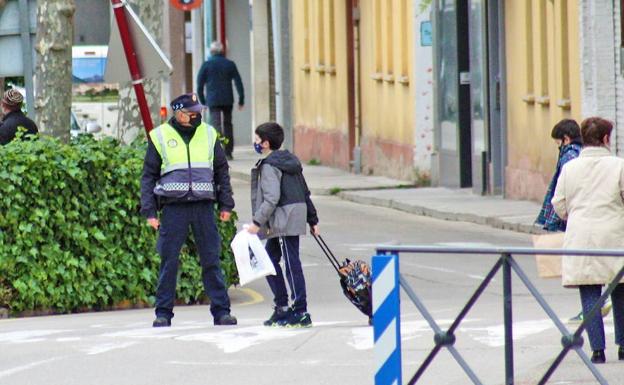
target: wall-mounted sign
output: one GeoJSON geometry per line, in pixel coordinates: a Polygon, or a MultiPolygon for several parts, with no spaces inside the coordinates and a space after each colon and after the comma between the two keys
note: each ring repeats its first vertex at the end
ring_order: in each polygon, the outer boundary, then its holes
{"type": "Polygon", "coordinates": [[[432,26],[431,21],[422,21],[420,27],[420,34],[421,46],[425,47],[432,46],[432,26]]]}
{"type": "Polygon", "coordinates": [[[182,10],[183,11],[187,11],[195,9],[201,6],[202,4],[202,0],[170,0],[171,5],[178,9],[182,10]]]}

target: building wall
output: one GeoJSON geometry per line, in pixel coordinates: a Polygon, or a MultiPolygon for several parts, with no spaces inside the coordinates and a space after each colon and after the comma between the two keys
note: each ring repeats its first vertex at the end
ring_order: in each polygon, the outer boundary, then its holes
{"type": "Polygon", "coordinates": [[[413,2],[409,0],[369,0],[361,2],[361,57],[362,125],[361,141],[363,170],[370,173],[387,175],[404,179],[414,179],[414,173],[414,86],[415,82],[413,69],[413,2]]]}
{"type": "MultiPolygon", "coordinates": [[[[414,106],[415,102],[413,60],[414,14],[412,0],[360,0],[359,4],[360,14],[360,48],[355,60],[361,62],[358,87],[361,95],[359,120],[360,132],[356,134],[356,145],[361,148],[363,172],[370,174],[378,174],[407,179],[414,179],[414,106]]],[[[334,0],[300,0],[292,4],[294,116],[295,151],[303,160],[318,159],[324,164],[348,169],[351,149],[349,143],[347,72],[356,70],[347,68],[346,2],[334,0]]]]}
{"type": "Polygon", "coordinates": [[[620,1],[612,0],[614,5],[613,13],[614,19],[614,30],[613,35],[614,41],[615,65],[614,69],[615,73],[615,90],[616,94],[615,101],[616,143],[616,151],[619,156],[624,155],[624,76],[622,72],[622,61],[621,48],[623,44],[622,39],[622,10],[620,5],[620,1]]]}
{"type": "Polygon", "coordinates": [[[243,0],[226,2],[226,20],[227,57],[235,62],[241,77],[243,84],[246,104],[242,110],[238,110],[237,105],[239,97],[235,96],[235,108],[233,112],[234,142],[236,146],[245,146],[249,148],[252,142],[253,135],[252,118],[252,97],[251,74],[252,70],[251,61],[251,47],[250,14],[251,10],[248,2],[243,0]]]}
{"type": "Polygon", "coordinates": [[[314,159],[319,160],[324,164],[347,169],[349,168],[347,72],[346,9],[343,1],[325,0],[301,0],[292,3],[292,29],[294,120],[294,151],[304,162],[314,159]]]}
{"type": "Polygon", "coordinates": [[[614,0],[580,0],[581,5],[580,12],[580,23],[582,27],[580,38],[580,55],[578,59],[581,63],[581,79],[582,117],[598,116],[615,121],[616,109],[616,53],[615,46],[618,36],[614,36],[614,0]]]}
{"type": "Polygon", "coordinates": [[[577,1],[554,0],[528,0],[524,1],[506,0],[505,5],[507,96],[507,141],[508,155],[506,171],[506,196],[513,198],[541,200],[546,190],[556,163],[557,149],[550,136],[553,125],[563,118],[581,119],[581,88],[579,34],[579,10],[577,1]]]}

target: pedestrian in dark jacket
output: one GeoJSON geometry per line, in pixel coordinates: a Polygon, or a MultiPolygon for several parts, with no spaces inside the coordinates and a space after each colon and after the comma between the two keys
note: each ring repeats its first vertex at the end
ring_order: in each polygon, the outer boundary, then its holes
{"type": "Polygon", "coordinates": [[[12,141],[20,130],[21,128],[24,132],[24,137],[30,135],[35,135],[38,133],[38,129],[34,121],[25,116],[21,110],[23,102],[23,97],[21,93],[15,89],[9,89],[4,94],[0,103],[4,117],[0,125],[0,145],[5,145],[12,141]]]}
{"type": "Polygon", "coordinates": [[[302,166],[297,157],[286,150],[279,150],[284,140],[283,128],[277,123],[269,122],[256,127],[254,149],[259,153],[266,155],[264,159],[260,160],[252,171],[252,187],[251,191],[253,222],[248,228],[249,233],[258,233],[267,238],[266,249],[276,270],[276,275],[267,276],[267,280],[273,294],[275,307],[274,312],[263,325],[267,326],[309,327],[313,324],[307,310],[306,287],[299,254],[299,236],[306,234],[306,222],[310,227],[311,233],[319,235],[318,216],[310,197],[310,193],[302,173],[302,166]],[[292,307],[288,307],[288,294],[279,261],[284,258],[286,278],[290,287],[293,303],[292,307]]]}
{"type": "Polygon", "coordinates": [[[238,106],[241,111],[244,106],[244,90],[241,78],[235,63],[224,56],[224,50],[223,46],[220,42],[216,41],[212,43],[210,48],[211,56],[202,66],[199,71],[197,79],[197,92],[200,102],[208,106],[210,111],[210,123],[228,140],[225,146],[226,156],[231,160],[234,144],[232,118],[232,112],[234,101],[232,86],[233,80],[239,97],[238,106]]]}
{"type": "Polygon", "coordinates": [[[559,148],[559,155],[555,171],[545,196],[541,210],[536,221],[537,224],[542,225],[545,230],[550,232],[565,231],[566,227],[566,221],[562,220],[556,213],[551,202],[562,167],[569,161],[578,157],[582,149],[582,140],[579,126],[575,120],[569,119],[563,119],[554,126],[551,133],[551,137],[555,140],[559,148]]]}
{"type": "Polygon", "coordinates": [[[154,327],[171,326],[175,296],[179,254],[191,226],[199,255],[205,292],[211,300],[210,309],[216,325],[233,325],[237,323],[236,318],[230,315],[230,302],[220,266],[220,239],[215,221],[214,204],[218,203],[221,221],[228,221],[234,206],[228,163],[214,128],[202,122],[201,113],[203,107],[195,94],[185,94],[173,100],[171,106],[175,114],[172,119],[151,131],[141,181],[141,212],[147,219],[149,225],[160,231],[157,246],[161,261],[158,287],[156,294],[154,327]],[[157,214],[159,208],[163,209],[159,220],[157,214]]]}

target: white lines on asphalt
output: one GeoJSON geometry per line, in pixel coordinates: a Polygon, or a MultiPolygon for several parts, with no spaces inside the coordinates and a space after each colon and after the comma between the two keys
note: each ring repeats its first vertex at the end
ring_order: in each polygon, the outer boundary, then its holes
{"type": "Polygon", "coordinates": [[[55,357],[57,358],[53,358],[40,361],[33,362],[25,365],[20,366],[10,369],[2,371],[0,371],[0,378],[3,378],[14,374],[20,372],[26,371],[35,367],[55,361],[60,359],[63,357],[55,357]]]}
{"type": "Polygon", "coordinates": [[[149,327],[134,329],[111,333],[107,333],[100,335],[103,337],[122,337],[137,338],[141,339],[145,338],[156,339],[168,339],[178,337],[179,333],[186,330],[194,330],[202,328],[202,326],[178,326],[174,328],[157,328],[149,327]]]}
{"type": "Polygon", "coordinates": [[[81,337],[66,337],[62,338],[57,338],[56,341],[59,342],[71,342],[80,341],[81,339],[81,337]]]}
{"type": "Polygon", "coordinates": [[[272,341],[289,338],[308,333],[312,329],[293,329],[271,328],[263,326],[254,326],[250,327],[229,329],[219,332],[200,333],[177,337],[176,340],[185,341],[195,341],[213,343],[220,349],[227,353],[234,353],[239,351],[264,342],[272,341]]]}
{"type": "MultiPolygon", "coordinates": [[[[460,328],[461,331],[466,333],[474,340],[490,347],[500,347],[504,346],[504,325],[502,324],[484,327],[476,327],[460,328]]],[[[523,339],[532,335],[538,334],[544,331],[554,328],[553,322],[549,319],[543,319],[541,320],[534,320],[515,322],[513,324],[513,339],[514,341],[523,339]]]]}
{"type": "Polygon", "coordinates": [[[485,242],[438,242],[440,243],[435,243],[436,245],[450,247],[474,248],[478,248],[479,247],[484,248],[497,247],[494,244],[485,242]]]}
{"type": "Polygon", "coordinates": [[[0,333],[0,342],[17,343],[22,343],[39,342],[45,340],[39,337],[44,337],[69,331],[70,330],[29,330],[27,331],[19,331],[4,333],[0,333]]]}
{"type": "MultiPolygon", "coordinates": [[[[284,368],[286,364],[282,360],[275,362],[262,362],[246,360],[244,361],[221,361],[207,362],[185,361],[168,361],[167,364],[185,366],[212,366],[217,367],[228,366],[240,368],[243,367],[269,367],[284,368]]],[[[317,360],[306,360],[287,364],[290,365],[321,366],[324,368],[331,367],[369,367],[370,363],[365,360],[358,362],[341,362],[317,360]]],[[[417,364],[420,362],[412,362],[412,366],[417,364]]]]}
{"type": "Polygon", "coordinates": [[[95,355],[107,352],[114,350],[126,348],[137,344],[137,342],[124,342],[122,343],[105,343],[89,347],[83,350],[87,355],[95,355]]]}
{"type": "MultiPolygon", "coordinates": [[[[416,321],[407,321],[401,322],[401,341],[403,342],[422,337],[426,334],[429,336],[432,332],[427,322],[423,320],[418,320],[416,321]]],[[[346,343],[357,350],[368,350],[374,348],[373,327],[359,327],[352,329],[352,340],[346,343]]],[[[442,328],[452,325],[453,319],[443,319],[435,321],[442,328]]],[[[464,319],[461,324],[479,322],[480,319],[464,319]]]]}
{"type": "Polygon", "coordinates": [[[175,337],[176,340],[183,341],[196,341],[214,344],[226,353],[234,353],[242,350],[262,343],[294,337],[305,334],[313,330],[317,330],[324,327],[348,323],[347,321],[340,321],[338,322],[314,322],[314,328],[306,329],[271,328],[263,326],[256,326],[232,328],[221,330],[175,337]]]}
{"type": "Polygon", "coordinates": [[[369,252],[375,248],[371,247],[367,247],[369,248],[361,247],[350,247],[349,250],[352,251],[359,251],[357,252],[364,251],[369,251],[369,252]]]}
{"type": "MultiPolygon", "coordinates": [[[[404,266],[406,265],[423,269],[440,272],[450,274],[459,275],[473,279],[481,281],[485,280],[485,276],[483,276],[472,274],[467,274],[467,273],[445,268],[434,266],[424,265],[416,263],[410,262],[401,262],[400,264],[404,266]]],[[[496,282],[496,280],[492,278],[491,282],[496,282]]]]}

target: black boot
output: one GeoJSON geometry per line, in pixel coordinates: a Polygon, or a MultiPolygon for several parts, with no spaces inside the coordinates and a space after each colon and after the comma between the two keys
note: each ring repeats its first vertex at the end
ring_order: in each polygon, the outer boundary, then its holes
{"type": "Polygon", "coordinates": [[[591,359],[592,364],[593,363],[598,364],[605,363],[606,361],[604,350],[594,350],[591,359]]]}
{"type": "Polygon", "coordinates": [[[171,320],[168,318],[158,316],[153,322],[153,327],[170,327],[171,325],[171,320]]]}
{"type": "Polygon", "coordinates": [[[233,316],[229,314],[225,314],[214,320],[214,325],[221,326],[237,325],[237,319],[233,316]]]}

